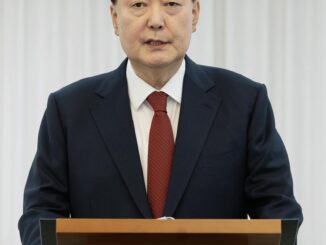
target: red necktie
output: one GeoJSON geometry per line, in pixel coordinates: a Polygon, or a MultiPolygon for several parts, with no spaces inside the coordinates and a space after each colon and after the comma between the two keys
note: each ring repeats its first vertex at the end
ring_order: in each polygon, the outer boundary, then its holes
{"type": "Polygon", "coordinates": [[[147,100],[154,110],[154,115],[152,120],[149,138],[148,157],[148,198],[154,218],[162,217],[165,204],[168,188],[169,181],[172,165],[172,161],[174,149],[174,141],[172,127],[166,110],[167,100],[167,95],[163,92],[154,92],[148,96],[147,100]]]}

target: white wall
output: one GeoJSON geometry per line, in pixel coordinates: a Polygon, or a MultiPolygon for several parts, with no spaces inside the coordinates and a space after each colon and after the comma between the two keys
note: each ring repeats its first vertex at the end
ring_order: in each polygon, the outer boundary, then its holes
{"type": "MultiPolygon", "coordinates": [[[[303,208],[305,219],[300,231],[299,244],[319,245],[326,244],[326,237],[322,235],[326,224],[326,191],[321,187],[325,185],[326,166],[324,154],[326,146],[326,1],[322,0],[202,0],[202,14],[198,30],[194,35],[189,55],[199,63],[223,67],[237,71],[267,85],[276,116],[277,126],[286,144],[292,164],[292,169],[295,185],[295,193],[303,208]]],[[[36,149],[37,132],[49,93],[80,78],[108,71],[116,67],[124,57],[117,39],[113,34],[110,19],[108,15],[109,0],[0,0],[0,240],[0,244],[19,244],[17,222],[22,210],[22,201],[24,184],[36,149]]]]}

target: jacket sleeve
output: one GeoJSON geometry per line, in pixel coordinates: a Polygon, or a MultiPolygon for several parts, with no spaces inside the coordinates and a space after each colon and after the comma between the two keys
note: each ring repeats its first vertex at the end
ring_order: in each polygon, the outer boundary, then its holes
{"type": "Polygon", "coordinates": [[[245,187],[245,191],[248,205],[247,212],[251,218],[272,218],[295,219],[299,220],[300,225],[303,220],[302,209],[295,199],[293,192],[293,183],[291,174],[289,161],[285,147],[275,127],[275,122],[271,105],[267,95],[266,86],[261,86],[256,98],[255,104],[253,108],[250,124],[248,131],[248,157],[247,161],[248,165],[248,172],[245,187]]]}
{"type": "Polygon", "coordinates": [[[47,218],[68,217],[70,213],[68,194],[67,173],[67,164],[66,143],[64,131],[55,99],[54,94],[50,94],[48,101],[47,108],[42,120],[39,133],[37,150],[27,181],[25,188],[24,195],[23,214],[19,221],[18,225],[22,242],[23,245],[41,245],[40,238],[39,220],[43,218],[47,218]]]}

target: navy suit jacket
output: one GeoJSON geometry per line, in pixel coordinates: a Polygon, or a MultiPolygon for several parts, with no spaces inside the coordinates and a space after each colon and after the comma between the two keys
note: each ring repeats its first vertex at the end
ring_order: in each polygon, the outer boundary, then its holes
{"type": "MultiPolygon", "coordinates": [[[[293,195],[292,179],[286,150],[275,128],[273,113],[267,94],[265,86],[254,82],[238,74],[222,69],[197,65],[187,57],[180,114],[173,165],[164,215],[179,218],[247,218],[247,214],[252,218],[295,218],[302,221],[302,212],[293,195]]],[[[24,245],[39,244],[39,218],[73,217],[94,218],[151,218],[152,214],[148,203],[131,113],[126,76],[126,60],[119,68],[109,73],[76,82],[50,95],[47,107],[40,128],[37,152],[26,185],[24,199],[24,212],[19,222],[20,235],[24,245]]]]}

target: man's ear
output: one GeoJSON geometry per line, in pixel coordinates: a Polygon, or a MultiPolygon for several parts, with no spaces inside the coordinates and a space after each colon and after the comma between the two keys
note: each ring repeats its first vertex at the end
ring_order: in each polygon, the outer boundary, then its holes
{"type": "Polygon", "coordinates": [[[200,7],[200,0],[196,0],[193,4],[192,15],[193,13],[192,29],[193,32],[195,32],[197,27],[198,19],[199,21],[200,7]]]}
{"type": "Polygon", "coordinates": [[[118,23],[118,19],[117,21],[118,16],[117,15],[116,6],[112,5],[110,7],[111,16],[113,25],[114,31],[117,36],[119,36],[118,23]]]}

